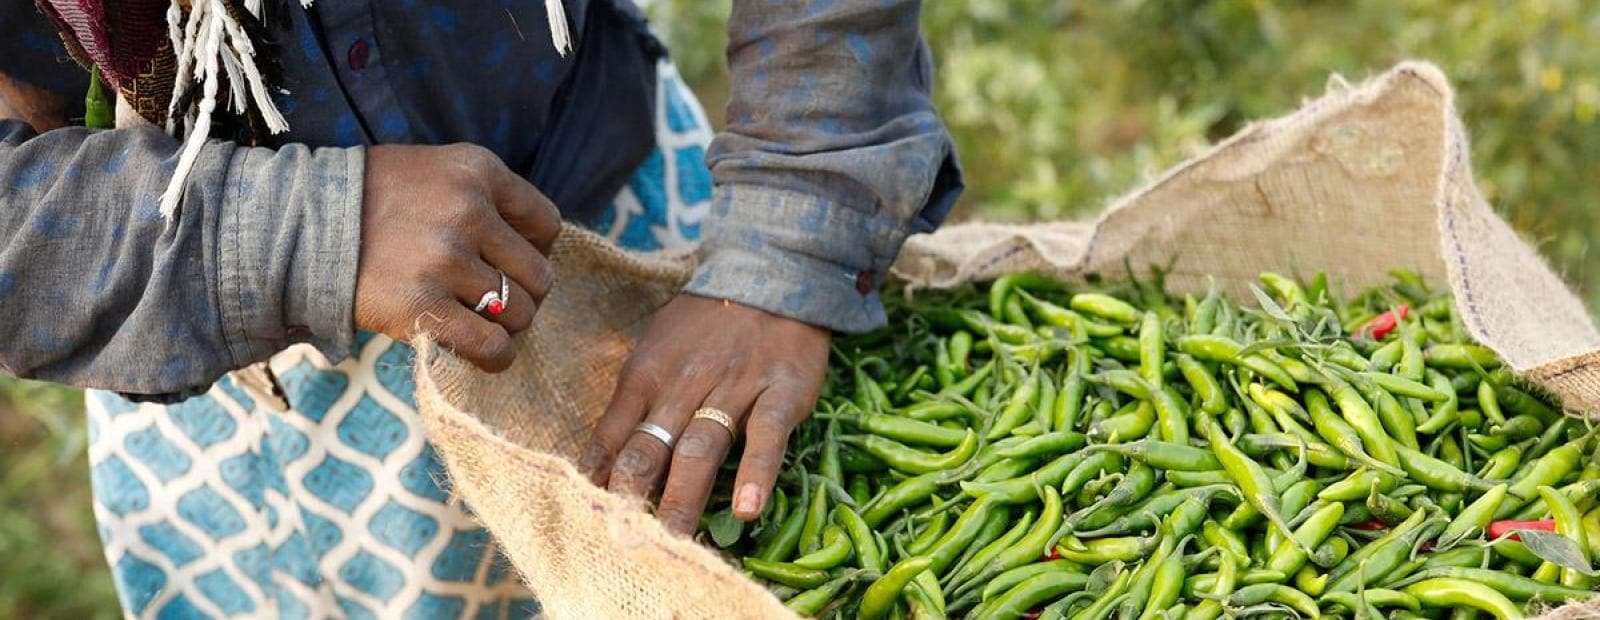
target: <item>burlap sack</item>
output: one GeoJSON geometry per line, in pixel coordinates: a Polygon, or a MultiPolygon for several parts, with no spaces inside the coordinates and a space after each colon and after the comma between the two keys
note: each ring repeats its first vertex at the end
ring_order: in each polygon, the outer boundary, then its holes
{"type": "MultiPolygon", "coordinates": [[[[946,287],[1026,269],[1072,278],[1091,272],[1120,273],[1124,265],[1175,264],[1170,283],[1178,290],[1201,290],[1208,274],[1240,296],[1261,270],[1325,269],[1349,291],[1386,281],[1391,267],[1413,268],[1433,282],[1448,282],[1472,335],[1500,353],[1510,364],[1581,412],[1600,406],[1600,338],[1583,307],[1533,250],[1490,210],[1473,183],[1465,136],[1452,109],[1452,93],[1443,75],[1431,64],[1406,63],[1355,88],[1336,81],[1327,95],[1280,119],[1256,124],[1113,205],[1097,222],[1009,226],[969,223],[910,240],[893,273],[911,287],[946,287]]],[[[484,375],[425,342],[419,343],[418,396],[423,416],[461,494],[491,530],[553,618],[791,618],[774,598],[692,540],[669,537],[640,507],[592,486],[570,464],[611,392],[617,371],[651,311],[672,297],[691,272],[688,257],[628,256],[581,230],[568,230],[553,253],[561,279],[521,344],[518,363],[502,375],[484,375]]],[[[1558,612],[1560,618],[1600,617],[1600,608],[1569,607],[1558,612]]]]}

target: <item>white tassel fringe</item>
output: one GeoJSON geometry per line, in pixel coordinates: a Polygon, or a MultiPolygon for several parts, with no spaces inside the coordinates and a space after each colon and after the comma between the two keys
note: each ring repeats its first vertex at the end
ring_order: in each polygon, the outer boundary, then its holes
{"type": "MultiPolygon", "coordinates": [[[[174,0],[166,15],[169,34],[177,63],[177,70],[165,130],[175,136],[180,127],[188,132],[174,174],[161,198],[160,211],[163,217],[171,218],[181,200],[187,177],[207,140],[222,75],[226,73],[230,87],[230,102],[235,110],[242,111],[250,104],[261,115],[270,133],[277,134],[289,130],[288,123],[276,106],[255,61],[255,50],[244,30],[228,13],[223,0],[193,0],[187,19],[183,15],[182,0],[174,0]],[[193,112],[177,110],[179,96],[197,83],[203,90],[193,112]]],[[[566,56],[574,49],[562,0],[544,0],[552,41],[559,54],[566,56]]],[[[260,16],[263,0],[245,0],[245,8],[256,17],[260,16]]],[[[310,7],[314,0],[300,0],[303,7],[310,7]]]]}

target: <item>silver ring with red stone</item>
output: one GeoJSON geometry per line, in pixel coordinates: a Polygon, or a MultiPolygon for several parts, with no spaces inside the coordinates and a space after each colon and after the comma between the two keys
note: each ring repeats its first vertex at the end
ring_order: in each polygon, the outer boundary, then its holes
{"type": "Polygon", "coordinates": [[[503,272],[499,272],[501,282],[499,291],[491,290],[484,293],[474,308],[474,312],[492,315],[499,315],[503,313],[509,298],[509,281],[503,272]]]}

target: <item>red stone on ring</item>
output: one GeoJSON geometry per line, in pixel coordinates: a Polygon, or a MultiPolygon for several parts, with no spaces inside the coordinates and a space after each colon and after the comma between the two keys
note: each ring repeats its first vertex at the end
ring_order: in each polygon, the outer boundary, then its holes
{"type": "Polygon", "coordinates": [[[489,302],[486,308],[487,312],[491,315],[498,315],[502,313],[504,309],[504,301],[496,299],[489,302]]]}

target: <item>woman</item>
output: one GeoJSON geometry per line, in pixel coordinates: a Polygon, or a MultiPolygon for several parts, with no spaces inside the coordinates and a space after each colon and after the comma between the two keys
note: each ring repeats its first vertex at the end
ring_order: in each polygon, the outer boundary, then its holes
{"type": "Polygon", "coordinates": [[[744,519],[758,515],[777,473],[788,432],[808,413],[823,376],[830,330],[869,330],[884,320],[874,290],[907,233],[936,226],[960,188],[948,138],[928,101],[928,63],[916,26],[918,3],[863,0],[734,3],[729,52],[734,88],[728,128],[704,156],[704,119],[627,0],[530,3],[266,2],[258,25],[241,6],[196,0],[185,14],[158,3],[125,2],[110,16],[90,2],[43,2],[77,59],[94,63],[119,93],[119,118],[154,125],[99,132],[67,128],[38,135],[15,121],[0,125],[0,211],[11,234],[0,258],[0,310],[9,315],[0,361],[13,374],[118,391],[90,396],[96,512],[125,609],[135,616],[502,616],[538,609],[461,505],[452,501],[412,408],[410,350],[395,342],[423,329],[487,370],[504,369],[554,277],[544,259],[562,218],[592,226],[639,250],[703,239],[702,264],[685,293],[660,310],[630,362],[581,465],[614,491],[661,496],[657,514],[675,531],[691,531],[735,433],[747,434],[733,509],[744,519]]]}

